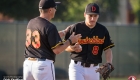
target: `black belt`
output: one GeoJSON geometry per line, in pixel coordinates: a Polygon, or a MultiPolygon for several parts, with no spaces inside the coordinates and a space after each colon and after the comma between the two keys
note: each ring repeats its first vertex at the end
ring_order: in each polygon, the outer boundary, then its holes
{"type": "Polygon", "coordinates": [[[45,61],[46,59],[34,58],[29,58],[31,57],[27,58],[26,59],[26,60],[35,61],[45,61]]]}
{"type": "MultiPolygon", "coordinates": [[[[81,66],[86,67],[90,67],[91,65],[91,63],[89,63],[81,62],[81,66]]],[[[76,65],[78,62],[78,61],[74,61],[76,65]]],[[[98,64],[93,64],[94,66],[98,66],[98,64]]]]}

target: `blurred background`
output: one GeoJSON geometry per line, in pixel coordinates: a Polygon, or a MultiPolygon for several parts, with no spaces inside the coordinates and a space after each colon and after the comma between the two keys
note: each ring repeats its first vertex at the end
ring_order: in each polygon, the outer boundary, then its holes
{"type": "MultiPolygon", "coordinates": [[[[99,22],[106,26],[110,33],[110,35],[116,46],[112,49],[114,58],[113,59],[113,64],[115,68],[115,69],[111,75],[111,77],[116,78],[113,80],[117,80],[117,78],[123,78],[118,80],[127,80],[128,77],[132,75],[138,77],[136,78],[140,79],[140,0],[85,0],[54,0],[56,1],[60,1],[61,3],[58,7],[55,17],[52,21],[57,27],[59,31],[60,30],[64,29],[68,26],[76,22],[82,21],[84,20],[84,16],[83,16],[85,8],[85,7],[88,3],[95,2],[100,6],[100,16],[98,22],[99,22]]],[[[3,80],[3,76],[22,76],[23,74],[22,68],[23,70],[24,53],[25,33],[27,24],[30,19],[39,16],[39,12],[38,7],[39,0],[0,0],[0,80],[3,80]]],[[[68,68],[70,60],[70,56],[69,58],[70,53],[64,51],[63,53],[56,56],[55,68],[56,76],[56,80],[68,80],[68,68]]],[[[104,53],[103,55],[103,63],[105,63],[104,53]]]]}

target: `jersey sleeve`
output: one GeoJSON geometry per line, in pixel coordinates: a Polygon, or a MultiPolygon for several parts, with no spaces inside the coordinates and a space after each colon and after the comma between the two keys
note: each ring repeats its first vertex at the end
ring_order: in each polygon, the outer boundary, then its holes
{"type": "Polygon", "coordinates": [[[105,35],[104,46],[103,44],[104,51],[108,49],[109,48],[111,48],[115,46],[114,43],[113,41],[112,43],[112,41],[109,34],[108,30],[107,30],[105,35]]]}
{"type": "Polygon", "coordinates": [[[60,45],[64,44],[63,43],[60,37],[57,29],[56,26],[53,26],[49,28],[47,33],[48,39],[48,41],[51,47],[51,49],[53,49],[60,45]]]}

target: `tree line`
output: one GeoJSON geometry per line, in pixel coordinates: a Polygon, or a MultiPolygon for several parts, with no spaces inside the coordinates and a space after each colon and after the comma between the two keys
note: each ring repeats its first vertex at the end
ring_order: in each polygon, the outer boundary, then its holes
{"type": "MultiPolygon", "coordinates": [[[[121,0],[54,0],[56,1],[60,1],[61,3],[62,4],[58,5],[58,8],[56,12],[55,18],[52,20],[57,21],[79,21],[84,20],[84,15],[83,17],[84,13],[85,7],[88,3],[95,2],[100,6],[100,10],[101,12],[100,17],[105,17],[98,20],[103,22],[107,20],[107,19],[111,21],[111,22],[115,21],[117,14],[118,16],[119,9],[118,11],[119,1],[121,0]]],[[[14,18],[16,20],[29,20],[34,17],[39,16],[39,12],[38,7],[39,0],[7,0],[9,1],[5,0],[1,0],[0,3],[0,13],[6,16],[8,16],[14,18]]],[[[140,12],[140,8],[134,6],[135,10],[134,13],[136,13],[138,17],[137,18],[137,22],[138,20],[140,24],[140,18],[139,16],[140,12]]],[[[133,3],[131,4],[135,4],[138,2],[134,2],[134,0],[133,0],[129,2],[133,3]]],[[[140,0],[135,0],[136,1],[140,1],[140,0]]]]}

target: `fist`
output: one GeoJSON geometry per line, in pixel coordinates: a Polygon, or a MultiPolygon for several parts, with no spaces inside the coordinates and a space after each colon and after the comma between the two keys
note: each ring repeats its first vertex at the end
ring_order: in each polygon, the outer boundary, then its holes
{"type": "Polygon", "coordinates": [[[82,46],[78,43],[77,43],[73,46],[71,46],[73,50],[73,51],[77,52],[77,53],[82,51],[82,46]]]}

